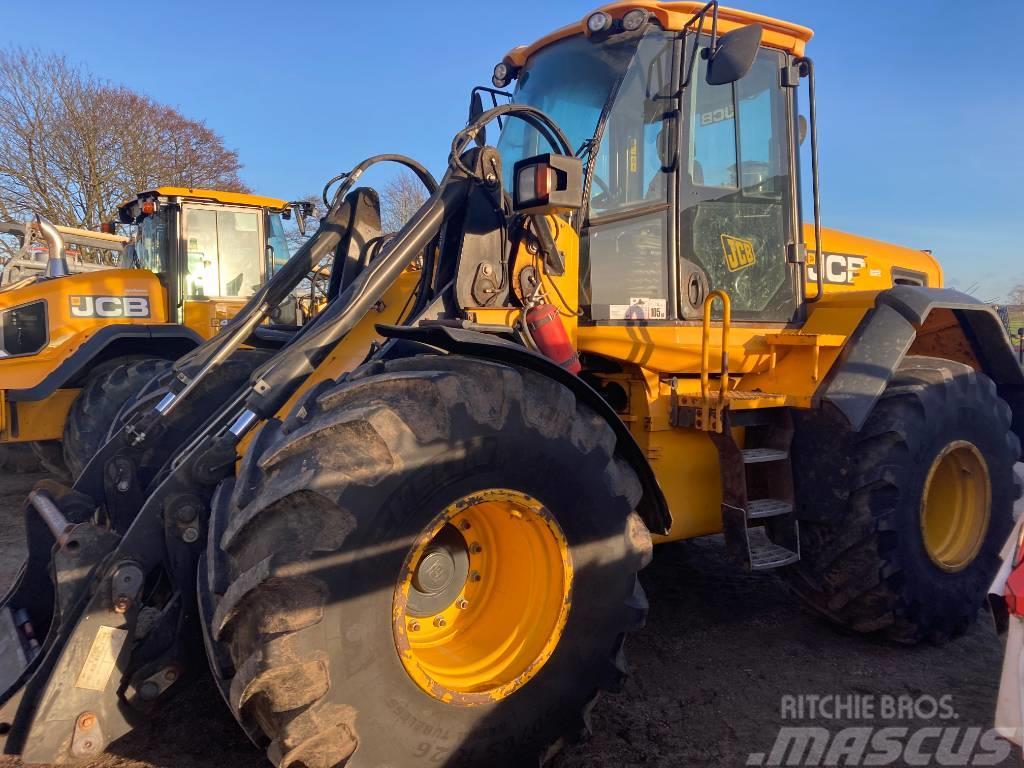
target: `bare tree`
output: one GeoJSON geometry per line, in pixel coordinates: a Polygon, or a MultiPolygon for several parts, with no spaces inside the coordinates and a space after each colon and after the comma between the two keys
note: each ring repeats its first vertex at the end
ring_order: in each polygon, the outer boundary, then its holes
{"type": "Polygon", "coordinates": [[[100,81],[59,56],[17,49],[0,51],[0,217],[20,219],[35,211],[61,224],[93,228],[115,217],[117,205],[140,191],[162,185],[217,188],[236,191],[246,191],[238,175],[240,168],[237,152],[227,149],[219,136],[204,125],[123,86],[100,81]]]}
{"type": "Polygon", "coordinates": [[[396,233],[422,205],[425,201],[427,196],[424,186],[411,172],[402,171],[384,184],[381,193],[381,208],[382,228],[385,233],[396,233]]]}
{"type": "Polygon", "coordinates": [[[1017,306],[1024,305],[1024,284],[1016,284],[1008,293],[1008,303],[1017,306]]]}

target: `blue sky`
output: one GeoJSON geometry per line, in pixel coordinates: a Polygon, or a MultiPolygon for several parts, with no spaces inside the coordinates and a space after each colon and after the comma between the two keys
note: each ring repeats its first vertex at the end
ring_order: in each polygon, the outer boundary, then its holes
{"type": "MultiPolygon", "coordinates": [[[[48,0],[45,21],[31,2],[5,7],[0,43],[59,51],[100,76],[123,83],[205,121],[242,155],[244,180],[257,192],[292,198],[318,191],[326,178],[371,154],[389,150],[412,154],[440,174],[453,133],[464,123],[469,88],[489,81],[490,71],[507,49],[585,15],[597,4],[584,0],[522,0],[515,4],[460,0],[432,3],[381,0],[371,3],[308,0],[303,4],[207,2],[119,4],[48,0]]],[[[936,252],[950,282],[984,299],[1002,298],[1011,286],[1024,280],[1024,195],[1024,93],[1019,39],[1024,29],[1024,1],[1005,0],[965,5],[958,0],[914,0],[866,5],[818,0],[741,0],[739,7],[806,24],[817,33],[808,50],[817,64],[821,141],[823,217],[827,225],[936,252]]]]}

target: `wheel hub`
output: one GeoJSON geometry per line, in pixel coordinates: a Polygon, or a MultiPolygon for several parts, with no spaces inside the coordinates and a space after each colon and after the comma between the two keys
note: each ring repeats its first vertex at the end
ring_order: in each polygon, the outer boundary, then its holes
{"type": "Polygon", "coordinates": [[[407,611],[412,615],[420,617],[437,614],[452,604],[462,590],[467,580],[469,568],[468,548],[464,538],[454,526],[446,524],[423,553],[412,574],[407,611]]]}
{"type": "Polygon", "coordinates": [[[966,568],[976,557],[983,543],[988,529],[991,499],[991,486],[987,464],[977,447],[966,441],[953,441],[946,446],[934,460],[927,476],[922,497],[920,519],[925,548],[932,562],[944,571],[954,572],[966,568]]]}
{"type": "Polygon", "coordinates": [[[495,488],[473,493],[450,504],[424,529],[410,550],[395,592],[392,615],[396,647],[405,669],[421,690],[447,703],[465,706],[493,703],[523,686],[542,668],[558,644],[568,616],[573,575],[569,546],[554,517],[536,498],[514,490],[495,488]]]}

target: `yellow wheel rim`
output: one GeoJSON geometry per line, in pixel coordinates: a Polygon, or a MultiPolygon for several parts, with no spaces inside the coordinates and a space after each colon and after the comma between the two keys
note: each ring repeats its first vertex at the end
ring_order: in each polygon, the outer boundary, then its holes
{"type": "Polygon", "coordinates": [[[526,684],[546,664],[558,643],[568,616],[573,572],[567,540],[549,511],[536,498],[510,489],[488,489],[461,498],[445,508],[417,538],[406,557],[393,599],[393,627],[396,646],[406,671],[421,689],[441,701],[462,706],[472,706],[500,700],[526,684]]]}
{"type": "Polygon", "coordinates": [[[926,478],[921,507],[921,527],[927,554],[936,565],[946,571],[955,572],[967,567],[978,554],[987,532],[990,513],[991,487],[987,464],[976,447],[967,441],[954,441],[946,446],[934,460],[926,478]]]}

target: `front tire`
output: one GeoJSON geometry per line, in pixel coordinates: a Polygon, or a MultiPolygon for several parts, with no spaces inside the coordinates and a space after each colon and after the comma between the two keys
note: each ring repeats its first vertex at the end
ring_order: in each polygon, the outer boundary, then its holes
{"type": "Polygon", "coordinates": [[[73,480],[78,478],[88,462],[104,443],[111,426],[126,403],[140,393],[150,381],[171,368],[171,361],[159,358],[144,358],[130,360],[96,372],[88,378],[72,404],[65,424],[62,443],[64,463],[73,480]]]}
{"type": "Polygon", "coordinates": [[[965,365],[938,358],[907,356],[858,434],[805,419],[798,427],[794,447],[796,492],[801,531],[801,562],[783,572],[783,578],[808,605],[842,626],[861,632],[880,632],[899,642],[942,641],[964,634],[975,619],[1000,560],[999,554],[1012,525],[1013,504],[1019,493],[1013,467],[1020,454],[1020,443],[1011,429],[1010,407],[998,397],[993,380],[965,365]]]}
{"type": "Polygon", "coordinates": [[[609,426],[560,385],[532,372],[455,356],[422,356],[371,367],[299,405],[294,415],[244,461],[237,480],[227,482],[217,493],[230,495],[230,515],[219,537],[226,573],[209,575],[214,593],[222,593],[211,628],[235,664],[230,703],[240,721],[259,726],[269,743],[268,754],[278,766],[337,766],[522,765],[584,731],[586,714],[599,690],[614,688],[623,676],[622,647],[625,633],[643,626],[647,604],[635,574],[650,559],[651,537],[633,510],[641,494],[636,475],[615,453],[615,437],[609,426]]]}

